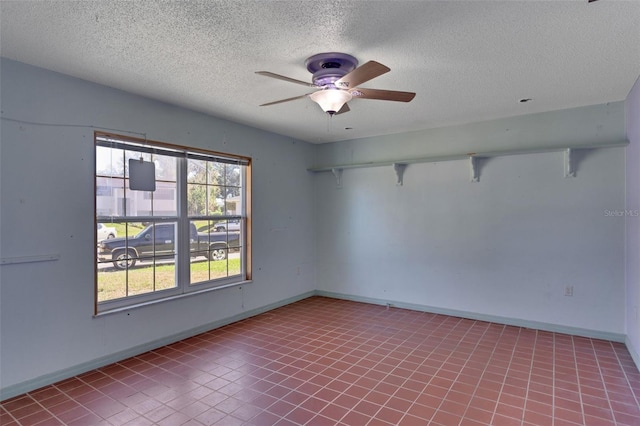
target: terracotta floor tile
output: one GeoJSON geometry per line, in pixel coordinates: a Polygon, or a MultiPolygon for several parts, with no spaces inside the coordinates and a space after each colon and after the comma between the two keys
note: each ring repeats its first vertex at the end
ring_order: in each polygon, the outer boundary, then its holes
{"type": "Polygon", "coordinates": [[[274,403],[274,404],[267,408],[268,411],[281,417],[283,417],[293,410],[296,406],[281,400],[274,403]]]}
{"type": "Polygon", "coordinates": [[[314,396],[327,402],[331,402],[341,394],[341,392],[332,389],[328,386],[326,387],[321,389],[317,392],[314,395],[314,396]]]}
{"type": "Polygon", "coordinates": [[[55,418],[53,415],[44,410],[37,410],[25,416],[20,418],[19,421],[21,424],[30,425],[35,425],[41,422],[47,421],[55,418]]]}
{"type": "MultiPolygon", "coordinates": [[[[514,418],[506,416],[499,414],[495,414],[495,415],[491,424],[498,426],[521,426],[522,424],[522,420],[518,418],[514,418]]],[[[549,423],[540,423],[540,425],[547,424],[551,424],[549,423]]]]}
{"type": "Polygon", "coordinates": [[[101,424],[105,425],[105,421],[99,416],[92,413],[90,413],[82,417],[69,422],[65,422],[65,425],[72,426],[100,425],[101,424]]]}
{"type": "Polygon", "coordinates": [[[442,411],[453,414],[461,415],[465,412],[467,408],[467,404],[460,404],[456,402],[449,400],[444,400],[438,408],[438,411],[442,411]]]}
{"type": "Polygon", "coordinates": [[[87,409],[81,406],[76,407],[55,416],[59,418],[62,422],[66,424],[91,414],[87,409]]]}
{"type": "Polygon", "coordinates": [[[547,415],[536,411],[526,410],[524,413],[523,420],[530,423],[540,425],[548,425],[552,424],[552,420],[553,418],[551,414],[547,415]]]}
{"type": "Polygon", "coordinates": [[[381,407],[381,405],[380,405],[363,400],[362,400],[353,407],[353,411],[369,415],[374,415],[381,407]]]}
{"type": "Polygon", "coordinates": [[[375,414],[374,418],[381,420],[389,424],[394,425],[398,424],[400,420],[404,415],[404,412],[400,411],[384,406],[375,414]]]}
{"type": "Polygon", "coordinates": [[[295,407],[291,412],[287,414],[285,418],[297,424],[304,424],[311,420],[317,414],[300,407],[295,407]]]}
{"type": "Polygon", "coordinates": [[[460,414],[449,413],[444,411],[437,411],[432,418],[432,423],[439,425],[454,425],[459,423],[462,417],[462,413],[460,414]]]}
{"type": "Polygon", "coordinates": [[[555,407],[553,413],[554,419],[559,419],[563,420],[577,424],[581,424],[584,423],[584,417],[581,411],[568,410],[560,407],[555,407]]]}
{"type": "Polygon", "coordinates": [[[344,425],[488,425],[636,425],[640,414],[640,374],[623,344],[427,313],[319,297],[314,297],[94,370],[1,402],[0,422],[5,425],[176,425],[344,425]]]}
{"type": "Polygon", "coordinates": [[[9,407],[5,407],[10,414],[16,419],[19,420],[24,418],[37,412],[46,412],[45,409],[31,399],[27,399],[23,400],[24,405],[15,405],[11,408],[9,407]]]}
{"type": "Polygon", "coordinates": [[[341,419],[340,424],[348,425],[353,426],[358,426],[367,424],[371,420],[371,416],[360,413],[354,411],[350,411],[341,419]]]}
{"type": "Polygon", "coordinates": [[[493,412],[487,411],[472,407],[469,407],[464,413],[464,418],[473,420],[481,423],[486,425],[490,424],[493,416],[493,412]]]}

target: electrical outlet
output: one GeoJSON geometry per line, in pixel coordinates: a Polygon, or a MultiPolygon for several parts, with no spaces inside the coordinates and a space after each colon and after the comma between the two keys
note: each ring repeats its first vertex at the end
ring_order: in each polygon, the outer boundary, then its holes
{"type": "Polygon", "coordinates": [[[572,285],[569,285],[565,287],[565,290],[564,295],[567,296],[573,296],[573,290],[574,290],[572,285]]]}

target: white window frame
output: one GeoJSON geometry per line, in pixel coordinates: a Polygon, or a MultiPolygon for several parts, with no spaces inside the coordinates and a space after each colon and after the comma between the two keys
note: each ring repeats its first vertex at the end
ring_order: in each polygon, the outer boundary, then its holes
{"type": "MultiPolygon", "coordinates": [[[[177,158],[177,185],[176,216],[98,216],[95,202],[98,196],[96,187],[94,183],[94,217],[96,223],[125,222],[153,222],[157,223],[177,222],[175,248],[177,254],[175,263],[176,271],[176,286],[172,288],[98,302],[98,258],[94,256],[95,277],[94,300],[94,311],[96,315],[186,296],[203,292],[242,284],[251,281],[251,222],[250,218],[251,208],[251,158],[247,157],[164,143],[99,132],[95,132],[95,141],[94,160],[96,159],[95,151],[98,147],[125,148],[129,151],[173,156],[177,158]],[[199,219],[228,220],[238,220],[242,223],[240,239],[241,274],[190,284],[190,221],[199,219]],[[187,168],[188,160],[194,158],[242,166],[243,173],[241,179],[240,193],[242,210],[231,216],[223,215],[189,216],[187,205],[187,168]]],[[[94,173],[96,181],[99,177],[95,160],[94,173]]]]}

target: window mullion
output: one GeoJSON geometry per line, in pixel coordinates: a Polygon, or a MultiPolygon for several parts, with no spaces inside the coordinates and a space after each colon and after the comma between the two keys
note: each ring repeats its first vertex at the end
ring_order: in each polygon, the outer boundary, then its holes
{"type": "Polygon", "coordinates": [[[178,159],[177,183],[178,215],[178,235],[176,245],[178,251],[176,272],[178,285],[183,291],[188,289],[190,278],[190,223],[188,215],[187,188],[187,159],[183,157],[178,159]]]}

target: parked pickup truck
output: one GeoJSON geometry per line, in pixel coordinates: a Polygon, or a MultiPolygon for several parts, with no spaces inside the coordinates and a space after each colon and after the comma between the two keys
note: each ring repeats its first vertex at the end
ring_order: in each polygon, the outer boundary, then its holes
{"type": "MultiPolygon", "coordinates": [[[[165,258],[173,258],[175,254],[175,223],[158,223],[149,225],[134,237],[108,239],[101,242],[98,247],[98,260],[102,262],[112,261],[115,268],[122,269],[133,267],[138,260],[165,258]]],[[[191,257],[204,256],[212,260],[222,260],[226,258],[228,250],[238,248],[240,244],[240,237],[239,232],[230,232],[198,233],[194,224],[190,222],[190,233],[191,257]]]]}

